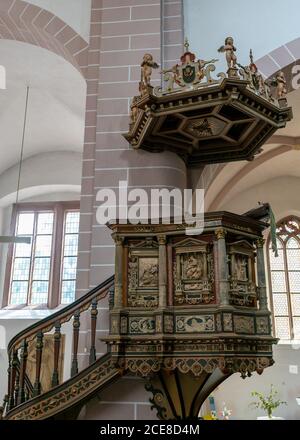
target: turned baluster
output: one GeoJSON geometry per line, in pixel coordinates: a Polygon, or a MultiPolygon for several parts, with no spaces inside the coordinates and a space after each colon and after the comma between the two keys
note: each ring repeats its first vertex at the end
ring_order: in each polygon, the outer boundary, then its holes
{"type": "Polygon", "coordinates": [[[58,371],[59,357],[61,338],[61,326],[60,322],[56,322],[55,326],[54,341],[54,365],[51,383],[51,386],[54,387],[58,385],[59,383],[59,375],[58,371]]]}
{"type": "Polygon", "coordinates": [[[41,385],[40,381],[41,367],[42,356],[43,346],[43,334],[40,330],[37,335],[36,340],[36,370],[35,381],[34,385],[33,396],[38,396],[41,392],[41,385]]]}
{"type": "Polygon", "coordinates": [[[20,372],[18,368],[16,371],[15,383],[14,390],[14,399],[15,405],[17,405],[19,392],[20,376],[20,372]]]}
{"type": "Polygon", "coordinates": [[[6,411],[6,407],[8,403],[9,397],[8,395],[5,395],[3,400],[3,404],[1,408],[0,406],[0,420],[2,420],[3,416],[3,415],[6,411]]]}
{"type": "Polygon", "coordinates": [[[74,314],[73,325],[73,355],[71,371],[71,375],[72,377],[78,373],[78,361],[77,357],[78,347],[79,334],[80,322],[80,311],[76,311],[74,314]]]}
{"type": "Polygon", "coordinates": [[[7,369],[8,377],[8,396],[12,395],[11,394],[11,384],[12,368],[12,352],[11,352],[8,358],[8,371],[7,369]]]}
{"type": "Polygon", "coordinates": [[[14,407],[15,401],[14,395],[15,391],[15,386],[17,370],[18,359],[17,355],[17,351],[13,350],[11,353],[10,357],[9,376],[9,395],[8,406],[8,410],[10,410],[14,407]]]}
{"type": "Polygon", "coordinates": [[[21,357],[20,366],[20,376],[19,378],[20,382],[18,395],[17,404],[22,404],[25,400],[25,381],[26,367],[27,363],[28,351],[27,352],[28,345],[26,341],[26,339],[24,339],[24,340],[21,347],[21,352],[20,359],[21,357]]]}
{"type": "Polygon", "coordinates": [[[97,306],[98,302],[96,298],[92,301],[91,314],[91,343],[90,352],[89,363],[91,364],[96,361],[96,352],[95,343],[96,329],[97,317],[98,313],[97,306]]]}
{"type": "Polygon", "coordinates": [[[25,401],[29,400],[30,398],[30,391],[27,385],[25,387],[25,401]]]}

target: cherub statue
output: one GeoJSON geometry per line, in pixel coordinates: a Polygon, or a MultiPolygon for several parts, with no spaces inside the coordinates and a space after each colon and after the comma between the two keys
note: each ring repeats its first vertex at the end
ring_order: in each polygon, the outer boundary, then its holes
{"type": "Polygon", "coordinates": [[[228,69],[233,68],[235,68],[237,63],[237,58],[235,54],[233,53],[236,51],[236,47],[234,45],[234,41],[232,37],[227,37],[225,40],[225,45],[222,45],[218,50],[218,52],[224,53],[225,51],[226,55],[226,62],[227,60],[228,69]]]}
{"type": "Polygon", "coordinates": [[[277,97],[278,99],[286,97],[287,94],[286,81],[285,75],[283,71],[280,71],[276,76],[275,80],[276,82],[276,91],[277,97]]]}
{"type": "Polygon", "coordinates": [[[152,54],[146,53],[143,58],[143,60],[141,64],[141,75],[140,90],[142,94],[144,93],[151,84],[150,83],[152,72],[152,68],[156,69],[160,66],[153,60],[153,58],[152,54]]]}

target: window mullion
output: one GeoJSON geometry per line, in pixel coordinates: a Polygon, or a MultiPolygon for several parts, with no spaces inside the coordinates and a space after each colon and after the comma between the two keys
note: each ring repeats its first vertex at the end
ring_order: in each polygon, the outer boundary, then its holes
{"type": "Polygon", "coordinates": [[[272,281],[271,272],[270,252],[270,239],[268,239],[266,245],[266,249],[265,249],[267,257],[267,270],[269,290],[269,296],[271,312],[273,336],[275,337],[276,335],[276,328],[275,313],[273,297],[272,281]]]}
{"type": "Polygon", "coordinates": [[[38,212],[34,212],[34,223],[32,239],[32,246],[30,262],[30,266],[28,284],[27,304],[29,305],[31,304],[32,288],[33,274],[35,257],[36,243],[37,226],[38,216],[38,212]]]}
{"type": "Polygon", "coordinates": [[[284,243],[283,248],[283,252],[284,264],[285,270],[284,270],[286,282],[287,297],[288,311],[288,315],[290,327],[290,335],[291,339],[294,339],[294,333],[292,315],[291,296],[290,291],[289,274],[289,270],[287,258],[286,247],[288,241],[287,239],[284,243]]]}
{"type": "Polygon", "coordinates": [[[63,207],[61,203],[57,203],[54,209],[55,221],[53,233],[52,243],[51,262],[51,277],[49,285],[49,300],[48,304],[49,308],[54,308],[59,305],[60,283],[61,254],[62,243],[63,237],[63,231],[64,211],[63,207]]]}

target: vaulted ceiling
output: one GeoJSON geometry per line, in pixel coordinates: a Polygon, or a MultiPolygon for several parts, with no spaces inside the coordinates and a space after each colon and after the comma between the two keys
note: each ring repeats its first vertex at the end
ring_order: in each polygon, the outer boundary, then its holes
{"type": "Polygon", "coordinates": [[[6,67],[7,85],[6,90],[0,90],[0,178],[2,173],[19,162],[21,146],[26,94],[26,87],[30,86],[24,149],[24,159],[49,152],[72,152],[81,153],[83,148],[86,89],[86,83],[80,72],[63,58],[45,49],[22,42],[4,40],[0,40],[0,63],[6,67]]]}

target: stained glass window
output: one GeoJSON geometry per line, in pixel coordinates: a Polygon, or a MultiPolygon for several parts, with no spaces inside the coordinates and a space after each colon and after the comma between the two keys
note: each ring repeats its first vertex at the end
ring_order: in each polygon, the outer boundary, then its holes
{"type": "Polygon", "coordinates": [[[69,209],[62,204],[53,204],[52,210],[48,203],[47,209],[32,209],[19,207],[16,217],[16,235],[31,237],[31,244],[16,244],[11,247],[11,261],[8,288],[9,292],[8,305],[48,305],[51,301],[53,307],[59,304],[59,298],[63,304],[74,301],[75,291],[78,244],[79,216],[79,209],[69,209]],[[49,301],[50,296],[56,292],[57,299],[49,301]]]}
{"type": "Polygon", "coordinates": [[[276,258],[273,253],[269,241],[269,258],[270,280],[271,299],[275,329],[275,333],[278,338],[285,340],[300,339],[300,220],[296,217],[288,217],[280,222],[277,226],[278,257],[276,258]]]}

